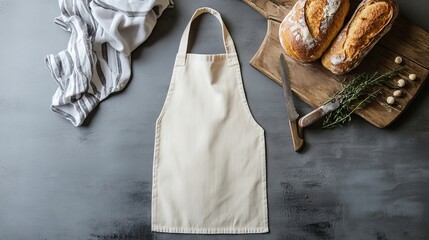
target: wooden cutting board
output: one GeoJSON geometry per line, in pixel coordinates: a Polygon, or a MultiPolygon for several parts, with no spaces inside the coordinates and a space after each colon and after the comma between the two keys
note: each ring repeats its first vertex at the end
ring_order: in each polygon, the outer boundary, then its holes
{"type": "MultiPolygon", "coordinates": [[[[378,128],[385,128],[397,119],[411,103],[426,81],[429,74],[429,33],[407,21],[400,16],[394,24],[391,30],[372,50],[363,61],[360,66],[348,74],[341,76],[334,75],[323,67],[319,61],[311,63],[302,63],[287,57],[288,67],[290,71],[289,75],[292,89],[300,98],[314,108],[324,103],[350,79],[355,75],[365,72],[369,73],[382,72],[398,68],[394,60],[398,55],[403,58],[402,68],[397,79],[392,80],[392,84],[396,86],[396,81],[400,78],[406,79],[406,86],[402,88],[403,96],[397,99],[394,105],[386,104],[386,98],[392,95],[394,90],[384,87],[381,95],[364,109],[358,111],[355,113],[378,128]],[[413,81],[407,80],[410,73],[417,74],[417,80],[413,81]]],[[[279,42],[278,31],[280,23],[297,0],[242,0],[263,15],[268,21],[267,33],[258,51],[251,60],[250,64],[277,83],[281,84],[279,69],[279,57],[283,50],[279,42]]],[[[349,17],[353,12],[361,0],[352,0],[349,17]]]]}

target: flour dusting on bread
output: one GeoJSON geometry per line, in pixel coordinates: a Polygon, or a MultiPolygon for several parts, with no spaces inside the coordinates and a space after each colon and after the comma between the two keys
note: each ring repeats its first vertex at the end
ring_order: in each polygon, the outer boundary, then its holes
{"type": "Polygon", "coordinates": [[[343,55],[335,55],[331,56],[330,60],[333,65],[337,65],[343,63],[345,59],[345,54],[341,54],[343,55]]]}
{"type": "Polygon", "coordinates": [[[290,31],[292,35],[296,41],[301,42],[307,47],[309,48],[314,47],[314,39],[310,32],[310,31],[305,21],[305,17],[300,16],[296,14],[293,14],[295,8],[300,8],[304,7],[306,0],[299,0],[294,6],[284,20],[284,21],[288,21],[291,24],[290,31]]]}
{"type": "Polygon", "coordinates": [[[281,24],[279,30],[279,40],[286,54],[297,60],[304,62],[309,62],[320,58],[323,53],[340,29],[349,10],[349,0],[298,0],[284,19],[281,24]]]}
{"type": "Polygon", "coordinates": [[[334,18],[334,16],[340,6],[341,2],[340,0],[327,0],[327,2],[323,9],[323,18],[321,23],[320,28],[322,32],[326,32],[327,29],[329,25],[330,25],[334,18]]]}
{"type": "Polygon", "coordinates": [[[363,0],[359,5],[348,23],[339,34],[325,53],[322,58],[322,65],[333,73],[340,75],[348,72],[357,67],[374,46],[391,28],[395,19],[398,14],[398,8],[396,2],[393,0],[363,0]]]}

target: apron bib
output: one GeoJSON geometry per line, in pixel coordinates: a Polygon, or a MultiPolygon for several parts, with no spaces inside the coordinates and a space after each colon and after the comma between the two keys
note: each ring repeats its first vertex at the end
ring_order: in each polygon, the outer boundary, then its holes
{"type": "Polygon", "coordinates": [[[253,118],[249,109],[244,91],[238,59],[232,39],[218,12],[210,8],[199,8],[193,15],[182,36],[174,68],[170,85],[164,105],[156,123],[155,145],[153,169],[152,214],[152,230],[159,232],[182,233],[218,234],[260,233],[268,232],[265,144],[264,131],[253,118]],[[209,55],[187,53],[188,39],[192,21],[203,13],[210,13],[216,17],[221,25],[226,53],[209,55]]]}

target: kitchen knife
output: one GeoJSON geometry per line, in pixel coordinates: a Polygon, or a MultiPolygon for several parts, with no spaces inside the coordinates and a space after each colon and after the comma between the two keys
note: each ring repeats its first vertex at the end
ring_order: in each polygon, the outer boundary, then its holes
{"type": "Polygon", "coordinates": [[[282,82],[286,108],[288,113],[290,129],[294,147],[295,151],[299,151],[302,148],[304,141],[300,135],[301,131],[297,123],[299,115],[296,111],[293,101],[291,88],[290,83],[288,79],[288,71],[285,58],[282,53],[280,56],[280,71],[282,82]]]}

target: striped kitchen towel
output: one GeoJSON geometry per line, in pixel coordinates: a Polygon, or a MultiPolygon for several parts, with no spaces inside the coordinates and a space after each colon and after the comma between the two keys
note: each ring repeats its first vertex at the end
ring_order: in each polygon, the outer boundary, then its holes
{"type": "Polygon", "coordinates": [[[131,73],[131,52],[147,39],[154,27],[158,18],[166,8],[173,5],[172,0],[125,0],[121,1],[113,0],[59,0],[61,15],[55,19],[55,23],[71,33],[67,49],[56,54],[49,54],[45,60],[48,68],[59,86],[52,99],[51,109],[70,121],[75,126],[80,126],[98,103],[108,97],[111,93],[121,91],[128,83],[131,73]]]}

